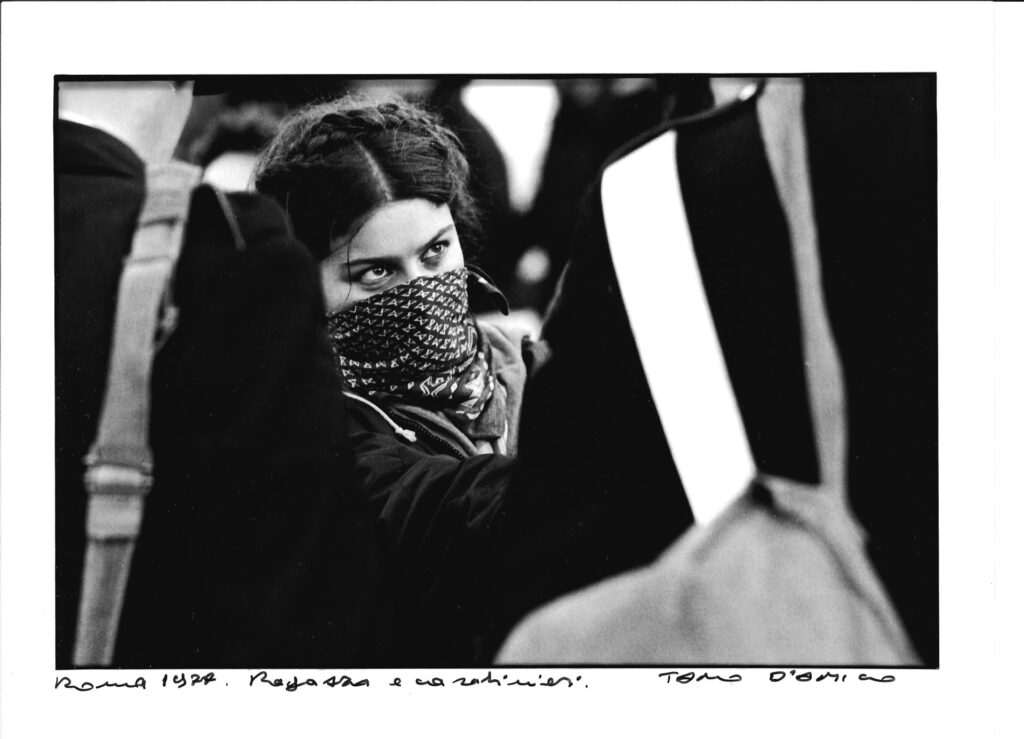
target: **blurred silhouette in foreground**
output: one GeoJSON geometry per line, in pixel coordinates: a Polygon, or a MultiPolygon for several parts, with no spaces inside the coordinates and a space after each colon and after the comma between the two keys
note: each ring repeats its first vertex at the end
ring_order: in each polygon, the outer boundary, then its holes
{"type": "MultiPolygon", "coordinates": [[[[343,396],[322,325],[323,303],[315,262],[291,233],[282,211],[268,199],[250,194],[223,195],[202,185],[192,193],[182,251],[175,267],[149,388],[139,388],[151,401],[148,445],[152,451],[152,482],[130,572],[112,666],[137,668],[361,665],[393,663],[392,604],[380,589],[382,575],[372,523],[353,485],[343,396]]],[[[95,437],[107,378],[119,285],[147,193],[147,174],[167,167],[191,104],[192,82],[60,82],[57,128],[56,382],[56,667],[70,667],[83,572],[86,506],[83,459],[95,437]]]]}
{"type": "Polygon", "coordinates": [[[524,415],[520,461],[504,523],[507,580],[502,593],[506,625],[566,592],[564,570],[573,571],[579,588],[603,578],[619,576],[549,604],[520,624],[498,656],[502,662],[630,662],[876,664],[937,664],[937,422],[934,75],[778,80],[713,109],[655,128],[616,154],[590,196],[562,287],[544,330],[553,358],[535,377],[524,415]],[[736,409],[738,436],[721,436],[728,403],[707,415],[699,411],[712,386],[697,377],[721,378],[736,409]],[[602,526],[617,519],[622,533],[614,542],[603,538],[602,526]],[[700,366],[720,352],[721,370],[701,375],[700,366]],[[648,228],[668,213],[673,228],[648,228]],[[724,498],[707,497],[716,484],[724,498]],[[698,342],[703,327],[711,343],[698,342]]]}

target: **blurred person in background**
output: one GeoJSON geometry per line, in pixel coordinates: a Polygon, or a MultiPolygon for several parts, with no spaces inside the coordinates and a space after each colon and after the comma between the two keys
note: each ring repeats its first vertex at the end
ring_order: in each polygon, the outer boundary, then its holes
{"type": "Polygon", "coordinates": [[[493,529],[501,511],[517,445],[519,414],[528,370],[539,360],[539,348],[524,337],[475,320],[473,308],[493,309],[503,300],[496,288],[469,267],[480,215],[472,196],[470,167],[458,138],[435,117],[409,102],[349,98],[311,106],[288,118],[260,161],[255,180],[258,190],[276,199],[289,213],[296,233],[320,264],[328,327],[338,372],[347,383],[357,481],[374,506],[393,573],[401,615],[401,648],[409,665],[466,665],[484,660],[482,636],[489,626],[493,529]]]}
{"type": "Polygon", "coordinates": [[[242,191],[252,189],[252,177],[260,151],[270,141],[288,110],[285,104],[280,102],[248,101],[243,103],[224,108],[211,122],[209,128],[191,145],[188,160],[202,167],[204,181],[224,191],[242,191]]]}
{"type": "MultiPolygon", "coordinates": [[[[312,103],[354,93],[375,101],[401,97],[436,113],[461,142],[470,167],[470,192],[477,204],[480,222],[477,266],[517,305],[522,291],[514,269],[523,251],[521,215],[512,205],[510,197],[510,176],[506,158],[488,125],[465,104],[466,90],[473,80],[459,75],[436,78],[346,78],[342,77],[264,78],[225,78],[226,94],[202,98],[190,117],[177,152],[180,158],[204,167],[206,181],[228,191],[251,188],[250,174],[259,151],[273,135],[282,118],[289,112],[312,103]]],[[[521,324],[521,315],[513,311],[511,318],[492,312],[487,318],[503,324],[521,324]]],[[[535,331],[533,322],[527,321],[526,327],[535,331]]]]}
{"type": "Polygon", "coordinates": [[[196,82],[203,94],[197,95],[175,150],[176,159],[197,165],[207,146],[200,142],[210,135],[210,131],[218,126],[218,119],[224,115],[253,106],[264,108],[273,115],[277,116],[316,101],[338,97],[349,92],[355,81],[347,77],[331,76],[272,76],[258,75],[234,76],[199,76],[196,82]]]}
{"type": "MultiPolygon", "coordinates": [[[[156,353],[149,391],[153,480],[131,571],[112,665],[137,668],[282,666],[327,667],[392,663],[391,604],[382,590],[372,523],[353,484],[343,396],[322,325],[323,303],[315,262],[293,237],[282,211],[267,198],[247,193],[223,196],[203,185],[193,192],[182,250],[172,281],[178,326],[156,353]]],[[[58,96],[59,120],[55,128],[57,181],[56,303],[56,667],[71,667],[84,560],[86,502],[84,458],[96,436],[104,395],[121,271],[131,247],[147,189],[146,170],[169,162],[192,104],[193,83],[168,81],[98,82],[60,81],[58,96]]]]}

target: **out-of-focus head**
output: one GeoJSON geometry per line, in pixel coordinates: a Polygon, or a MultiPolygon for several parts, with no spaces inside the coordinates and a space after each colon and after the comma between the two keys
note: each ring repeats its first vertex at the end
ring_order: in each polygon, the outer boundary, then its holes
{"type": "Polygon", "coordinates": [[[665,75],[656,79],[656,88],[662,100],[665,118],[674,118],[692,115],[711,108],[716,103],[710,84],[710,78],[702,75],[665,75]]]}
{"type": "Polygon", "coordinates": [[[184,158],[204,168],[204,180],[226,191],[251,190],[253,176],[259,153],[274,136],[287,111],[284,103],[265,101],[246,101],[241,103],[225,106],[208,118],[204,131],[189,143],[185,151],[184,158]]]}
{"type": "Polygon", "coordinates": [[[612,92],[614,80],[603,78],[555,78],[554,83],[555,87],[564,102],[569,102],[579,107],[586,108],[609,96],[612,92]]]}
{"type": "Polygon", "coordinates": [[[58,84],[58,114],[63,117],[84,119],[123,140],[148,164],[158,164],[170,159],[183,129],[192,104],[193,83],[189,81],[63,81],[58,84]]]}

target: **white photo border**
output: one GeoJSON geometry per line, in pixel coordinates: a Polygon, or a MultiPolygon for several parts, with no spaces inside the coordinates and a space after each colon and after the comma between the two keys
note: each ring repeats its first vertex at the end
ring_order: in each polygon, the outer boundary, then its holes
{"type": "MultiPolygon", "coordinates": [[[[648,736],[683,732],[697,736],[994,736],[996,549],[994,346],[997,336],[1020,327],[1003,292],[996,317],[996,260],[993,208],[996,198],[994,37],[1006,49],[1015,37],[995,16],[1020,25],[1023,14],[982,3],[272,3],[4,3],[2,5],[2,156],[0,409],[2,446],[0,532],[2,734],[6,736],[276,736],[616,736],[648,736]],[[940,393],[940,669],[899,671],[890,685],[859,681],[855,669],[846,683],[768,683],[768,670],[744,670],[742,683],[667,683],[658,669],[524,670],[524,680],[535,674],[581,676],[579,689],[435,688],[414,685],[416,677],[447,676],[443,671],[392,671],[405,679],[401,688],[385,687],[393,672],[353,670],[344,674],[369,678],[381,688],[279,689],[100,690],[89,693],[54,689],[52,565],[53,561],[53,76],[60,74],[323,74],[408,76],[442,74],[608,74],[642,76],[655,73],[772,74],[863,71],[936,73],[938,86],[940,393]]],[[[252,673],[217,671],[223,682],[247,683],[252,673]]],[[[1020,547],[1003,539],[999,556],[1020,555],[1020,547]]],[[[1021,506],[1000,501],[999,517],[1021,512],[1021,506]]],[[[999,264],[1019,268],[1021,260],[1006,250],[999,264]]],[[[1020,168],[998,164],[1002,175],[1019,179],[1020,168]]]]}

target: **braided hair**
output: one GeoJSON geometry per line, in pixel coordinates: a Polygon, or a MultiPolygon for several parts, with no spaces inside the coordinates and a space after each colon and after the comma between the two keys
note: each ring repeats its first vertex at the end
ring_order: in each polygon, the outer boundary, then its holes
{"type": "Polygon", "coordinates": [[[406,199],[425,199],[437,205],[448,204],[464,248],[474,244],[479,226],[479,212],[469,192],[469,167],[461,143],[435,116],[408,102],[397,100],[373,103],[353,96],[308,106],[287,118],[261,157],[254,175],[255,189],[274,198],[289,213],[296,235],[321,260],[329,254],[332,241],[341,235],[354,233],[382,204],[406,199]]]}

